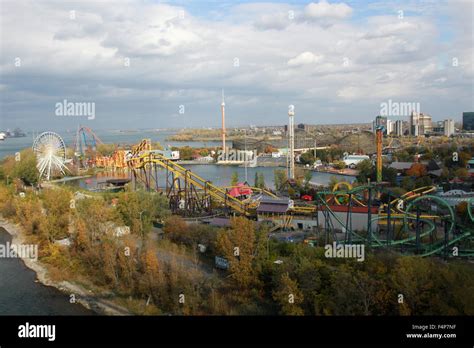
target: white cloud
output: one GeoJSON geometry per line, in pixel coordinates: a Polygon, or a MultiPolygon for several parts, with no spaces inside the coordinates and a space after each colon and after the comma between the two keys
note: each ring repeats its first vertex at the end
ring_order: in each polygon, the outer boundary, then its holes
{"type": "Polygon", "coordinates": [[[310,3],[305,7],[304,12],[306,18],[311,19],[343,19],[351,16],[352,12],[352,8],[344,3],[335,3],[331,4],[325,0],[321,0],[320,2],[316,3],[310,3]]]}
{"type": "Polygon", "coordinates": [[[287,65],[291,67],[295,67],[303,65],[312,64],[317,63],[321,61],[323,57],[320,55],[316,55],[311,52],[306,51],[293,58],[289,60],[288,59],[287,65]]]}

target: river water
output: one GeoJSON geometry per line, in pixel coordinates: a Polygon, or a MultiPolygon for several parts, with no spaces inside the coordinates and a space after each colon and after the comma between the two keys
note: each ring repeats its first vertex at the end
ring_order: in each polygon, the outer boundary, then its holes
{"type": "MultiPolygon", "coordinates": [[[[0,315],[92,315],[92,312],[79,304],[71,304],[69,301],[69,296],[52,287],[45,286],[35,281],[36,277],[35,272],[27,268],[21,259],[17,258],[0,258],[0,315]]],[[[0,228],[0,245],[6,245],[7,242],[11,243],[11,236],[2,228],[0,228]]]]}

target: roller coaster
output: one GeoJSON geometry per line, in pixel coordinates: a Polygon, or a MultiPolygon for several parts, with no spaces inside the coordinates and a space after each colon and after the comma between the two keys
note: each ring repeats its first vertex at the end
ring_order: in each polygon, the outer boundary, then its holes
{"type": "Polygon", "coordinates": [[[87,167],[93,165],[96,155],[95,155],[98,144],[99,145],[104,143],[101,140],[90,128],[84,126],[80,126],[77,130],[73,146],[75,152],[75,156],[77,160],[81,167],[87,167]]]}
{"type": "Polygon", "coordinates": [[[274,221],[276,225],[291,228],[296,221],[301,219],[311,222],[317,231],[323,231],[326,243],[334,241],[344,244],[362,243],[373,249],[382,248],[394,249],[400,252],[425,256],[438,255],[447,258],[451,256],[474,257],[474,228],[473,197],[467,203],[467,216],[461,219],[443,198],[433,195],[437,188],[431,186],[419,188],[399,196],[380,182],[352,187],[350,183],[339,183],[331,190],[317,190],[313,203],[290,204],[284,213],[268,216],[259,216],[257,210],[263,197],[278,199],[276,195],[268,190],[251,188],[252,194],[236,197],[230,193],[233,187],[219,187],[175,162],[152,150],[150,140],[144,140],[133,148],[126,160],[130,173],[133,187],[159,192],[168,196],[171,212],[189,216],[239,215],[254,219],[274,221]],[[364,218],[364,228],[353,227],[353,218],[364,218]],[[164,181],[164,185],[159,185],[160,179],[164,181]]]}

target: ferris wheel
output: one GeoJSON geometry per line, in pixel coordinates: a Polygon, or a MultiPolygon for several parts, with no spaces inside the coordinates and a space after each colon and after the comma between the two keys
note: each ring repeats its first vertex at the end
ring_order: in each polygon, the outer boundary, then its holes
{"type": "Polygon", "coordinates": [[[62,138],[56,133],[48,131],[41,134],[34,140],[33,146],[33,150],[37,157],[37,167],[40,173],[40,178],[44,178],[48,181],[55,174],[59,173],[64,174],[67,169],[65,165],[66,157],[66,147],[62,138]]]}

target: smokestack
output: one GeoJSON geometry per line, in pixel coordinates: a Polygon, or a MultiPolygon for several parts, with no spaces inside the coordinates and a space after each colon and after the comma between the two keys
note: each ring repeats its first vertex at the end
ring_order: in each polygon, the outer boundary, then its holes
{"type": "Polygon", "coordinates": [[[226,138],[225,119],[225,103],[224,90],[222,90],[222,101],[221,105],[222,125],[222,140],[223,158],[227,159],[226,158],[226,138]]]}

